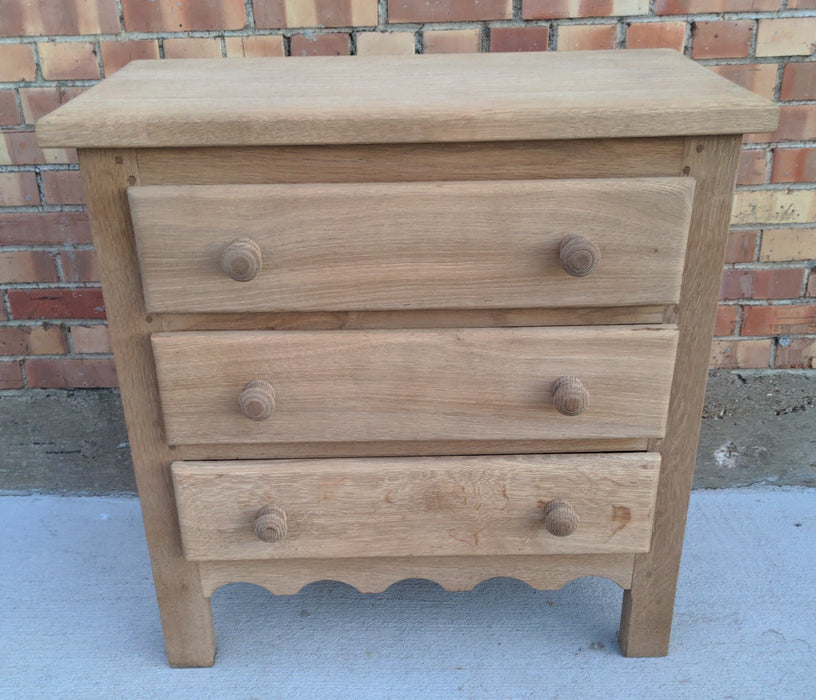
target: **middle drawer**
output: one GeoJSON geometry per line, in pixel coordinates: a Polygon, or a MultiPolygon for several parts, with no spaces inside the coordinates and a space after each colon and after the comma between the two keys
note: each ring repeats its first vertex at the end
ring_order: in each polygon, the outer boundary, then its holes
{"type": "Polygon", "coordinates": [[[429,440],[548,440],[610,438],[659,438],[664,433],[678,332],[674,326],[578,327],[347,331],[267,331],[162,333],[151,336],[168,443],[173,444],[353,442],[429,440]]]}

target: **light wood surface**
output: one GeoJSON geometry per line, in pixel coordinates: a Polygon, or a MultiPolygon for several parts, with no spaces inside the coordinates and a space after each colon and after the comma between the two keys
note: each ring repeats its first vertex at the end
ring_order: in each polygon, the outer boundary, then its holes
{"type": "Polygon", "coordinates": [[[468,440],[662,437],[677,334],[672,327],[635,326],[629,327],[345,331],[219,332],[159,334],[152,337],[167,437],[170,444],[406,440],[468,440]],[[239,411],[238,397],[248,382],[259,378],[274,386],[276,408],[269,419],[261,422],[246,419],[239,411]],[[592,406],[581,415],[563,416],[553,406],[553,384],[561,376],[578,376],[592,396],[592,406]]]}
{"type": "Polygon", "coordinates": [[[741,141],[737,135],[732,137],[688,139],[686,150],[686,168],[697,184],[678,319],[680,338],[673,381],[666,437],[652,446],[662,454],[663,460],[657,503],[657,513],[650,554],[636,557],[631,590],[625,591],[620,630],[620,646],[627,656],[665,656],[668,652],[675,594],[703,405],[710,348],[741,141]]]}
{"type": "Polygon", "coordinates": [[[631,553],[648,549],[660,457],[655,453],[601,455],[546,455],[236,462],[175,462],[172,469],[185,554],[190,560],[235,560],[340,557],[631,553]],[[256,537],[255,523],[260,511],[269,504],[286,512],[287,533],[270,543],[256,537]],[[576,517],[576,527],[569,533],[562,529],[551,535],[547,504],[557,498],[568,501],[576,517]]]}
{"type": "Polygon", "coordinates": [[[164,437],[152,355],[149,338],[150,326],[145,320],[136,254],[127,206],[126,187],[139,179],[134,154],[129,151],[94,151],[80,151],[80,165],[84,179],[85,195],[92,224],[93,241],[98,257],[110,333],[151,560],[164,633],[166,650],[171,665],[180,667],[213,665],[215,653],[215,640],[209,598],[203,595],[197,566],[186,561],[183,556],[169,469],[172,458],[164,437]]]}
{"type": "Polygon", "coordinates": [[[458,141],[627,137],[772,131],[777,125],[777,107],[670,50],[600,52],[548,52],[398,56],[137,61],[40,121],[37,126],[39,145],[50,147],[133,147],[458,141]]]}
{"type": "Polygon", "coordinates": [[[148,148],[137,151],[141,184],[146,185],[246,184],[336,182],[381,182],[532,179],[549,178],[564,179],[610,177],[660,177],[680,175],[684,140],[680,138],[622,139],[343,145],[280,146],[227,148],[148,148]]]}
{"type": "MultiPolygon", "coordinates": [[[[692,178],[537,181],[236,186],[159,186],[130,188],[129,196],[148,310],[154,312],[219,312],[382,309],[632,305],[674,303],[678,297],[693,190],[692,178]],[[563,244],[577,233],[599,252],[600,263],[576,277],[573,261],[564,261],[563,244]],[[247,281],[236,283],[236,274],[224,272],[223,262],[239,241],[241,253],[257,250],[257,260],[247,281]]],[[[574,257],[582,252],[568,243],[574,257]]]]}
{"type": "Polygon", "coordinates": [[[555,590],[581,576],[604,576],[625,589],[631,585],[633,554],[609,554],[604,555],[550,555],[426,557],[369,557],[365,558],[228,561],[207,561],[198,563],[204,592],[209,596],[220,587],[232,582],[247,582],[262,586],[279,595],[294,595],[310,582],[325,580],[341,581],[364,593],[381,592],[396,582],[408,578],[420,578],[434,581],[450,591],[465,591],[488,579],[496,577],[514,577],[540,590],[555,590]]]}

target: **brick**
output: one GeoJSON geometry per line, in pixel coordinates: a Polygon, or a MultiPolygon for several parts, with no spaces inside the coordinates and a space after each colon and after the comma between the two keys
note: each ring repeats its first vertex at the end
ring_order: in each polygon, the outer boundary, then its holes
{"type": "Polygon", "coordinates": [[[65,80],[98,79],[100,76],[94,44],[87,42],[44,42],[38,44],[38,49],[43,77],[48,80],[65,80]]]}
{"type": "Polygon", "coordinates": [[[37,146],[34,130],[24,130],[22,131],[12,131],[0,132],[0,165],[44,164],[46,160],[44,152],[37,146]]]}
{"type": "Polygon", "coordinates": [[[780,96],[780,100],[816,100],[816,62],[808,62],[806,63],[788,63],[784,69],[780,96]]]}
{"type": "Polygon", "coordinates": [[[816,9],[816,0],[788,0],[787,9],[816,9]]]}
{"type": "Polygon", "coordinates": [[[17,106],[16,93],[14,89],[0,89],[0,126],[15,126],[21,124],[20,113],[17,106]]]}
{"type": "Polygon", "coordinates": [[[90,227],[87,214],[83,212],[27,213],[0,213],[0,245],[43,245],[89,243],[91,239],[90,227]]]}
{"type": "Polygon", "coordinates": [[[129,40],[127,41],[101,41],[100,46],[104,72],[106,77],[110,76],[133,60],[154,59],[159,59],[159,49],[157,40],[129,40]]]}
{"type": "Polygon", "coordinates": [[[738,321],[738,307],[731,305],[720,305],[717,309],[714,334],[717,336],[731,336],[736,334],[738,321]]]}
{"type": "Polygon", "coordinates": [[[692,58],[738,58],[747,56],[750,50],[751,36],[754,22],[746,20],[740,21],[709,21],[693,22],[692,27],[692,58]]]}
{"type": "Polygon", "coordinates": [[[649,11],[649,0],[581,0],[577,2],[573,0],[523,0],[522,7],[522,19],[548,19],[594,17],[647,15],[649,11]]]}
{"type": "Polygon", "coordinates": [[[0,252],[0,284],[39,282],[54,282],[58,279],[55,261],[52,254],[42,251],[32,251],[18,251],[0,252]]]}
{"type": "Polygon", "coordinates": [[[353,27],[376,26],[378,22],[377,0],[255,0],[254,5],[255,26],[261,28],[342,27],[353,27]]]}
{"type": "Polygon", "coordinates": [[[66,88],[54,87],[46,88],[20,88],[20,98],[25,122],[32,125],[39,119],[84,91],[85,87],[72,87],[66,88]]]}
{"type": "Polygon", "coordinates": [[[0,389],[4,390],[19,389],[23,388],[21,368],[21,363],[14,361],[7,361],[5,362],[0,362],[0,389]]]}
{"type": "Polygon", "coordinates": [[[781,335],[797,334],[813,334],[816,330],[816,304],[799,304],[795,305],[751,306],[744,307],[741,335],[746,336],[781,335]]]}
{"type": "Polygon", "coordinates": [[[728,339],[730,340],[715,340],[712,345],[710,368],[733,369],[765,368],[769,366],[772,341],[768,339],[742,340],[728,339]]]}
{"type": "Polygon", "coordinates": [[[411,55],[415,53],[415,37],[413,33],[407,32],[366,32],[357,34],[357,55],[411,55]]]}
{"type": "Polygon", "coordinates": [[[76,325],[70,327],[70,333],[74,352],[78,354],[106,354],[111,352],[109,333],[107,325],[101,324],[96,325],[76,325]]]}
{"type": "Polygon", "coordinates": [[[558,42],[557,47],[559,51],[580,50],[601,50],[614,48],[616,40],[616,25],[564,25],[558,29],[558,42]]]}
{"type": "Polygon", "coordinates": [[[164,57],[168,59],[222,58],[221,42],[219,38],[204,37],[202,38],[172,38],[164,39],[163,43],[164,51],[164,57]]]}
{"type": "Polygon", "coordinates": [[[511,28],[491,28],[490,33],[490,52],[544,51],[548,48],[549,32],[548,27],[513,27],[511,28]]]}
{"type": "Polygon", "coordinates": [[[737,179],[737,184],[742,185],[751,185],[764,184],[766,181],[766,166],[765,161],[766,151],[761,149],[759,150],[744,150],[740,155],[737,179]]]}
{"type": "Polygon", "coordinates": [[[760,57],[773,56],[811,55],[816,45],[816,18],[809,18],[798,17],[794,18],[770,19],[761,19],[758,26],[756,48],[756,55],[760,57]]]}
{"type": "Polygon", "coordinates": [[[0,35],[10,36],[71,35],[80,35],[118,33],[120,28],[115,0],[35,0],[5,0],[2,4],[3,21],[0,25],[0,35]]]}
{"type": "Polygon", "coordinates": [[[225,37],[225,48],[227,57],[281,57],[285,55],[283,37],[279,35],[262,35],[258,36],[236,37],[225,37]]]}
{"type": "Polygon", "coordinates": [[[656,0],[655,7],[655,15],[662,15],[715,13],[756,12],[777,11],[780,7],[780,0],[656,0]]]}
{"type": "Polygon", "coordinates": [[[803,268],[788,268],[784,269],[750,270],[746,269],[729,269],[724,272],[720,294],[720,299],[726,300],[749,299],[792,299],[800,296],[804,275],[803,268]]]}
{"type": "Polygon", "coordinates": [[[739,225],[746,225],[760,223],[773,223],[777,224],[796,223],[804,223],[816,221],[816,190],[760,190],[756,191],[740,191],[736,193],[732,213],[732,224],[739,225]]]}
{"type": "Polygon", "coordinates": [[[32,45],[28,44],[0,44],[0,82],[32,81],[36,80],[36,65],[32,45]]]}
{"type": "Polygon", "coordinates": [[[0,206],[27,206],[40,204],[40,198],[37,186],[35,174],[31,172],[18,172],[16,173],[0,173],[0,206]]]}
{"type": "Polygon", "coordinates": [[[785,105],[780,108],[780,117],[778,129],[770,135],[769,140],[774,141],[799,141],[816,139],[816,105],[785,105]]]}
{"type": "Polygon", "coordinates": [[[5,307],[5,295],[3,291],[0,291],[0,321],[8,321],[8,314],[5,307]]]}
{"type": "Polygon", "coordinates": [[[210,0],[203,2],[196,0],[122,0],[122,7],[125,29],[129,32],[180,32],[194,30],[234,30],[243,28],[246,24],[245,6],[243,0],[210,0]]]}
{"type": "Polygon", "coordinates": [[[55,288],[51,289],[32,289],[22,290],[14,289],[7,291],[12,317],[16,320],[57,319],[105,319],[105,311],[101,290],[97,288],[71,289],[55,288]]]}
{"type": "Polygon", "coordinates": [[[43,193],[48,204],[84,204],[84,192],[81,174],[77,171],[43,171],[42,175],[43,193]]]}
{"type": "Polygon", "coordinates": [[[49,324],[40,326],[12,326],[0,327],[0,355],[8,356],[65,354],[68,352],[66,335],[60,326],[49,324]]]}
{"type": "Polygon", "coordinates": [[[35,135],[33,130],[18,130],[16,131],[0,132],[0,165],[49,164],[59,163],[61,164],[77,162],[76,149],[40,149],[37,144],[35,135]]]}
{"type": "Polygon", "coordinates": [[[816,148],[789,148],[785,149],[773,149],[773,162],[771,182],[775,183],[796,182],[811,182],[816,181],[816,148]]]}
{"type": "Polygon", "coordinates": [[[816,259],[816,229],[775,229],[763,231],[759,260],[765,262],[779,262],[799,260],[809,260],[816,259]]]}
{"type": "Polygon", "coordinates": [[[338,33],[316,34],[311,33],[291,36],[290,51],[291,56],[324,55],[350,55],[350,35],[346,33],[338,33]]]}
{"type": "Polygon", "coordinates": [[[806,296],[811,297],[816,296],[816,273],[812,271],[809,277],[806,290],[806,296]]]}
{"type": "Polygon", "coordinates": [[[60,253],[60,259],[63,271],[64,280],[68,282],[97,282],[100,278],[95,251],[91,250],[68,250],[60,253]]]}
{"type": "Polygon", "coordinates": [[[416,23],[435,22],[475,21],[487,20],[512,19],[512,0],[388,0],[388,21],[393,23],[408,22],[416,23]]]}
{"type": "Polygon", "coordinates": [[[784,346],[781,341],[778,345],[775,361],[775,367],[781,369],[809,369],[816,368],[816,338],[797,338],[789,340],[784,346]]]}
{"type": "Polygon", "coordinates": [[[82,388],[113,387],[117,386],[117,379],[113,360],[108,358],[90,359],[29,359],[25,361],[25,365],[29,388],[82,388]]]}
{"type": "Polygon", "coordinates": [[[763,97],[773,101],[777,74],[777,64],[739,64],[736,65],[707,66],[710,70],[763,97]]]}
{"type": "Polygon", "coordinates": [[[745,231],[731,232],[727,238],[725,254],[725,263],[750,262],[754,260],[756,252],[756,243],[759,231],[755,230],[745,231]]]}
{"type": "Polygon", "coordinates": [[[671,48],[680,51],[684,49],[686,22],[652,22],[650,23],[636,23],[628,26],[626,36],[627,48],[636,49],[671,48]]]}
{"type": "Polygon", "coordinates": [[[464,29],[462,30],[427,31],[423,32],[423,52],[427,54],[456,53],[470,53],[479,52],[481,47],[481,31],[477,29],[464,29]]]}

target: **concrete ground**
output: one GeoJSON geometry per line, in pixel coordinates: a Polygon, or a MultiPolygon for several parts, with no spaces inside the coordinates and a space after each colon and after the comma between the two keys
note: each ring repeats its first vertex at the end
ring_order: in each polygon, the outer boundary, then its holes
{"type": "Polygon", "coordinates": [[[219,650],[214,668],[177,670],[167,668],[137,500],[128,497],[4,496],[0,502],[0,699],[44,698],[602,698],[816,698],[816,488],[753,488],[693,492],[679,587],[670,657],[659,659],[624,659],[616,642],[621,591],[613,582],[583,578],[556,592],[537,592],[517,580],[493,579],[466,593],[449,593],[428,581],[402,581],[381,594],[363,595],[343,584],[318,581],[296,595],[276,597],[247,584],[233,584],[215,593],[213,603],[219,650]]]}

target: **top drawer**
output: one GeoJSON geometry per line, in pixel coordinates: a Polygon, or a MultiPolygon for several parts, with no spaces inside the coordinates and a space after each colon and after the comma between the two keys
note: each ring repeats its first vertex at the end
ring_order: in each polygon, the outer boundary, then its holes
{"type": "Polygon", "coordinates": [[[128,192],[148,312],[338,311],[425,308],[498,308],[616,306],[677,303],[695,183],[692,178],[340,184],[136,186],[128,192]],[[580,274],[588,247],[598,264],[584,277],[567,273],[562,257],[571,254],[580,274]],[[576,247],[570,252],[564,242],[577,235],[585,238],[576,247]]]}

